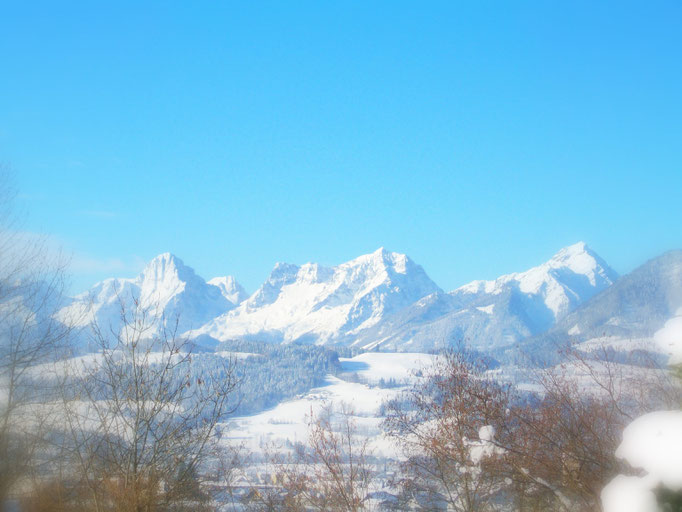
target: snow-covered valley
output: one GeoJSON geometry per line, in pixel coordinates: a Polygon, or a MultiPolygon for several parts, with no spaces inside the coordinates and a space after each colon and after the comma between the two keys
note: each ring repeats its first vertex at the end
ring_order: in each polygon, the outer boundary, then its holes
{"type": "Polygon", "coordinates": [[[121,308],[130,308],[136,299],[157,318],[149,335],[161,332],[178,322],[179,334],[190,338],[204,356],[244,353],[241,359],[249,368],[249,375],[310,372],[295,363],[317,355],[290,356],[271,352],[271,347],[328,347],[331,354],[351,350],[354,357],[340,357],[338,363],[317,367],[307,380],[301,379],[286,394],[279,385],[263,387],[259,377],[246,382],[245,406],[251,415],[230,419],[230,431],[251,445],[301,439],[305,417],[326,403],[349,401],[363,423],[375,433],[381,404],[413,381],[416,370],[434,359],[432,354],[450,347],[463,347],[495,360],[506,380],[526,386],[522,376],[529,366],[560,364],[559,349],[570,344],[590,357],[606,349],[625,360],[633,353],[643,353],[660,363],[676,350],[676,316],[681,306],[679,253],[669,253],[622,278],[600,257],[581,241],[558,251],[552,258],[536,267],[488,281],[476,280],[446,293],[429,278],[424,269],[405,255],[381,249],[334,267],[277,263],[266,283],[249,296],[233,276],[204,280],[172,253],[159,255],[134,279],[109,279],[78,296],[58,314],[61,319],[83,327],[77,337],[77,352],[88,354],[88,325],[115,331],[121,327],[121,308]],[[631,290],[649,285],[652,269],[667,277],[652,281],[661,297],[656,320],[644,327],[638,319],[651,309],[652,300],[624,307],[631,290]],[[249,353],[261,354],[269,365],[260,367],[249,353]],[[611,334],[598,335],[600,329],[612,328],[611,334]],[[259,389],[270,397],[258,401],[259,389]]]}
{"type": "MultiPolygon", "coordinates": [[[[374,477],[371,498],[384,508],[403,491],[392,484],[399,468],[410,460],[404,441],[420,434],[396,435],[389,422],[417,396],[429,396],[436,391],[422,387],[436,382],[451,354],[465,354],[486,369],[468,382],[490,382],[514,395],[513,405],[539,403],[552,392],[575,393],[590,400],[613,400],[631,407],[651,399],[652,390],[671,390],[666,364],[679,361],[682,344],[682,293],[682,253],[667,253],[621,278],[583,242],[564,248],[538,267],[486,281],[475,281],[446,293],[409,257],[382,249],[337,266],[277,264],[266,282],[249,296],[233,276],[205,280],[169,252],[152,260],[137,278],[111,278],[72,299],[53,317],[64,326],[71,325],[71,356],[32,367],[26,374],[38,386],[69,390],[71,398],[50,398],[25,410],[55,417],[61,432],[73,428],[59,412],[66,403],[84,433],[96,432],[104,422],[130,436],[130,425],[121,421],[116,386],[138,375],[147,375],[143,388],[172,385],[181,381],[182,410],[212,398],[206,385],[227,383],[227,401],[210,437],[239,463],[237,483],[230,488],[241,504],[258,493],[279,488],[270,481],[293,468],[316,468],[304,462],[310,443],[342,434],[345,420],[350,443],[359,442],[374,477]],[[80,392],[100,380],[111,388],[80,392]]],[[[495,428],[484,424],[461,439],[467,464],[476,472],[482,459],[505,453],[494,446],[495,428]]],[[[419,426],[434,433],[450,424],[427,420],[419,426]]],[[[123,403],[137,403],[128,396],[123,403]]]]}
{"type": "Polygon", "coordinates": [[[136,279],[110,279],[96,285],[89,291],[74,298],[72,303],[60,313],[63,319],[79,325],[96,324],[115,328],[119,327],[121,306],[128,306],[135,297],[168,325],[177,319],[179,330],[194,338],[220,342],[244,340],[278,343],[297,343],[352,346],[364,350],[427,352],[444,348],[463,341],[476,350],[489,350],[504,347],[545,331],[597,294],[609,287],[619,277],[598,255],[581,242],[560,250],[548,261],[527,271],[502,276],[493,281],[474,281],[447,293],[429,278],[424,269],[405,255],[381,249],[334,267],[325,267],[311,262],[301,266],[278,262],[265,283],[249,297],[233,277],[215,278],[205,281],[174,255],[165,253],[152,260],[136,279]]]}
{"type": "Polygon", "coordinates": [[[253,415],[231,418],[223,425],[227,440],[232,443],[243,444],[252,453],[262,454],[266,451],[291,450],[293,444],[306,441],[308,436],[308,423],[326,407],[347,405],[357,423],[359,432],[372,439],[371,447],[385,458],[397,458],[398,454],[395,447],[385,438],[380,427],[383,416],[383,406],[415,382],[418,373],[429,368],[437,356],[419,353],[364,353],[352,358],[341,358],[340,376],[328,375],[323,385],[313,388],[295,399],[283,401],[274,408],[253,415]]]}

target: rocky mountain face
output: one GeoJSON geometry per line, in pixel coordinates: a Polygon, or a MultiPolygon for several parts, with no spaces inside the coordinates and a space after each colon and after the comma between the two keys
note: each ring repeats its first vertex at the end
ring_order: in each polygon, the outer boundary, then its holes
{"type": "Polygon", "coordinates": [[[438,292],[423,298],[360,335],[355,342],[367,348],[379,347],[383,350],[422,351],[463,343],[479,350],[487,351],[510,345],[530,336],[545,331],[580,305],[615,282],[618,276],[601,258],[582,242],[561,250],[545,263],[524,272],[505,275],[491,281],[474,281],[449,293],[438,292]]]}
{"type": "MultiPolygon", "coordinates": [[[[121,306],[129,307],[135,300],[165,323],[178,321],[178,330],[213,346],[222,341],[241,339],[285,343],[343,344],[385,351],[427,351],[462,343],[484,351],[496,350],[570,323],[575,332],[587,332],[598,320],[568,320],[584,309],[585,302],[607,289],[630,289],[626,285],[610,286],[619,277],[601,258],[582,242],[561,250],[548,261],[527,271],[505,275],[490,281],[474,281],[448,293],[440,289],[417,264],[405,255],[381,249],[336,266],[327,267],[314,263],[299,265],[278,263],[264,284],[250,298],[233,276],[217,277],[206,282],[174,255],[167,253],[154,258],[136,279],[109,279],[95,285],[90,291],[75,298],[59,315],[79,325],[87,325],[94,321],[101,327],[120,327],[121,306]]],[[[669,275],[656,275],[653,266],[637,282],[653,277],[662,283],[671,279],[669,275]]],[[[658,302],[650,303],[640,297],[643,303],[665,315],[658,302]]]]}
{"type": "Polygon", "coordinates": [[[250,297],[236,308],[216,318],[196,331],[195,334],[207,334],[220,341],[244,338],[277,342],[334,343],[352,343],[358,335],[425,296],[440,291],[439,287],[429,278],[422,268],[405,255],[381,249],[334,267],[325,267],[311,262],[301,266],[282,263],[276,265],[267,281],[250,297]]]}
{"type": "Polygon", "coordinates": [[[100,329],[117,331],[121,325],[121,313],[123,309],[130,311],[135,301],[152,317],[157,318],[156,327],[152,333],[157,332],[162,323],[173,330],[177,321],[177,332],[182,333],[202,325],[236,306],[238,302],[245,294],[242,287],[231,277],[219,278],[216,285],[207,283],[177,257],[169,253],[165,253],[154,258],[135,279],[111,278],[96,284],[91,290],[78,296],[66,307],[60,311],[59,316],[77,326],[86,326],[96,322],[100,329]]]}
{"type": "Polygon", "coordinates": [[[623,350],[638,348],[655,350],[654,339],[656,333],[664,327],[669,320],[679,315],[682,304],[682,251],[677,250],[668,252],[647,262],[628,274],[623,276],[612,285],[563,317],[553,326],[546,331],[526,340],[518,349],[538,353],[548,352],[553,347],[569,344],[574,345],[601,340],[601,344],[616,346],[623,350]]]}
{"type": "Polygon", "coordinates": [[[235,306],[247,299],[249,295],[243,287],[236,280],[233,276],[227,276],[223,277],[216,277],[209,280],[208,284],[218,287],[225,298],[235,306]]]}

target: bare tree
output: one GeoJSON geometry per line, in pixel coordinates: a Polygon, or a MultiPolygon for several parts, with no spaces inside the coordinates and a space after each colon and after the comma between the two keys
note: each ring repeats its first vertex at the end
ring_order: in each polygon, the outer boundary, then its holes
{"type": "Polygon", "coordinates": [[[79,501],[96,511],[149,512],[160,510],[197,510],[209,504],[207,480],[212,462],[217,465],[218,438],[215,431],[219,422],[236,407],[235,394],[237,383],[233,362],[193,353],[191,342],[177,335],[177,320],[173,329],[154,312],[143,308],[135,298],[129,310],[121,300],[121,330],[107,330],[95,324],[92,328],[93,343],[99,351],[91,356],[72,360],[63,390],[65,421],[69,442],[64,446],[69,464],[64,478],[80,491],[79,501]]]}
{"type": "Polygon", "coordinates": [[[487,375],[485,363],[462,351],[451,351],[436,361],[425,379],[420,381],[406,394],[390,403],[384,425],[388,433],[403,450],[406,460],[402,465],[402,507],[423,510],[445,507],[449,510],[467,512],[491,510],[496,508],[498,494],[504,486],[504,473],[497,444],[506,444],[505,436],[508,432],[506,409],[510,401],[510,390],[487,375]]]}
{"type": "Polygon", "coordinates": [[[8,176],[3,174],[0,178],[0,275],[0,506],[6,503],[8,496],[16,493],[17,484],[25,485],[27,479],[40,473],[41,449],[45,448],[46,436],[50,429],[51,418],[40,404],[49,400],[51,387],[44,386],[37,369],[40,364],[54,361],[65,348],[69,332],[68,326],[56,319],[55,314],[62,305],[65,262],[59,255],[51,253],[44,239],[21,232],[17,216],[13,213],[12,204],[13,193],[8,176]]]}
{"type": "Polygon", "coordinates": [[[601,489],[619,470],[621,463],[614,456],[624,428],[634,417],[665,404],[669,406],[679,395],[679,388],[666,371],[660,368],[654,360],[638,355],[635,360],[620,360],[606,347],[601,347],[588,354],[572,348],[565,349],[562,354],[563,363],[557,366],[534,371],[534,380],[541,393],[522,403],[517,399],[509,408],[509,414],[514,418],[515,431],[505,448],[509,454],[507,458],[517,490],[516,497],[520,509],[598,510],[601,489]]]}
{"type": "Polygon", "coordinates": [[[390,405],[385,427],[403,449],[407,459],[402,466],[403,507],[429,510],[437,506],[458,511],[482,511],[510,507],[516,510],[535,510],[579,511],[598,510],[600,489],[619,471],[620,463],[614,456],[624,426],[634,417],[679,394],[679,388],[656,365],[634,365],[616,361],[607,351],[589,356],[576,350],[565,351],[563,364],[533,372],[534,392],[524,392],[501,382],[499,376],[482,362],[461,350],[451,352],[438,360],[429,377],[390,405]]]}
{"type": "Polygon", "coordinates": [[[306,445],[299,445],[292,457],[273,456],[270,462],[274,484],[271,488],[259,491],[254,497],[251,508],[255,510],[285,511],[289,512],[308,511],[358,512],[372,510],[370,495],[375,472],[370,462],[371,452],[368,438],[359,435],[353,411],[347,404],[340,404],[336,411],[332,406],[327,407],[317,416],[310,414],[308,426],[308,441],[306,445]]]}

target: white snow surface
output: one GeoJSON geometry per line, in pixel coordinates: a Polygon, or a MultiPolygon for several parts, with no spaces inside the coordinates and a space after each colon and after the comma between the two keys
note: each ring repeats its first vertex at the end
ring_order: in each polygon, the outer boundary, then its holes
{"type": "MultiPolygon", "coordinates": [[[[233,303],[226,298],[223,288],[207,283],[177,257],[169,253],[164,253],[153,259],[135,279],[111,278],[96,284],[92,289],[74,298],[72,303],[59,312],[59,317],[76,326],[86,326],[95,321],[101,329],[118,328],[121,322],[121,304],[130,310],[134,300],[138,300],[142,308],[147,310],[151,316],[172,324],[178,319],[181,332],[198,326],[234,307],[233,303]]],[[[232,280],[232,288],[238,292],[241,286],[232,280]]],[[[225,278],[226,287],[230,278],[225,278]]]]}
{"type": "Polygon", "coordinates": [[[380,424],[382,420],[379,414],[381,404],[397,395],[398,389],[394,388],[390,389],[371,387],[364,384],[348,382],[332,376],[328,376],[324,386],[312,389],[299,398],[282,402],[272,409],[254,415],[235,418],[227,422],[228,439],[232,442],[241,442],[255,453],[262,452],[266,445],[281,449],[286,441],[294,443],[298,441],[305,442],[308,435],[308,422],[312,416],[317,417],[323,408],[332,404],[339,405],[346,402],[354,412],[354,416],[360,434],[371,438],[373,444],[384,453],[384,447],[390,443],[381,434],[380,424]]]}
{"type": "Polygon", "coordinates": [[[630,352],[636,350],[659,353],[660,348],[653,338],[626,338],[605,336],[607,337],[602,337],[592,338],[583,342],[576,344],[575,348],[584,352],[597,352],[608,349],[625,352],[630,352]]]}
{"type": "Polygon", "coordinates": [[[617,456],[625,460],[634,468],[642,469],[657,481],[672,490],[682,490],[682,411],[659,411],[647,414],[638,418],[626,427],[623,433],[623,440],[616,452],[617,456]]]}
{"type": "Polygon", "coordinates": [[[611,285],[618,275],[583,242],[578,242],[559,251],[547,262],[523,272],[504,275],[494,280],[476,280],[457,289],[451,293],[485,294],[498,295],[510,287],[518,288],[522,293],[541,297],[546,306],[557,318],[571,310],[575,306],[601,290],[611,285]]]}
{"type": "Polygon", "coordinates": [[[643,476],[632,476],[618,475],[602,490],[601,497],[604,512],[660,512],[653,491],[661,485],[672,491],[682,491],[682,410],[659,411],[643,415],[628,425],[623,433],[623,439],[616,452],[616,456],[628,462],[632,468],[646,472],[643,476]]]}
{"type": "Polygon", "coordinates": [[[223,277],[215,277],[209,280],[208,284],[218,287],[225,298],[230,302],[236,306],[248,298],[248,294],[244,288],[236,280],[233,276],[225,276],[223,277]]]}
{"type": "Polygon", "coordinates": [[[267,281],[250,297],[235,309],[211,321],[193,333],[193,335],[207,334],[221,341],[243,337],[280,342],[304,341],[314,343],[336,342],[349,339],[360,331],[374,325],[384,317],[439,289],[421,268],[405,255],[381,249],[334,267],[326,267],[312,262],[301,266],[280,263],[276,265],[267,281]]]}
{"type": "Polygon", "coordinates": [[[602,508],[604,512],[660,512],[652,489],[653,489],[651,478],[619,475],[605,486],[601,493],[602,508]]]}
{"type": "Polygon", "coordinates": [[[477,309],[482,312],[492,315],[494,311],[494,304],[489,304],[491,305],[477,307],[476,309],[477,309]]]}
{"type": "Polygon", "coordinates": [[[504,449],[503,449],[495,444],[495,428],[489,424],[479,429],[479,440],[473,441],[469,441],[470,453],[470,458],[475,464],[479,464],[483,459],[504,454],[504,449]]]}
{"type": "Polygon", "coordinates": [[[399,458],[400,454],[397,446],[383,435],[380,426],[382,420],[381,405],[399,394],[404,388],[380,388],[371,384],[382,378],[417,379],[415,372],[428,366],[435,356],[423,354],[366,353],[355,357],[342,359],[342,366],[345,371],[353,371],[359,366],[363,366],[362,375],[373,376],[367,383],[350,382],[330,375],[323,386],[313,389],[294,399],[282,402],[272,409],[257,414],[229,419],[225,429],[227,442],[240,443],[257,454],[267,447],[280,451],[285,449],[286,442],[306,442],[308,434],[308,422],[311,416],[317,416],[323,408],[332,405],[347,404],[353,411],[359,434],[370,438],[371,447],[383,456],[390,458],[399,458]]]}
{"type": "Polygon", "coordinates": [[[673,365],[682,364],[682,307],[674,317],[667,321],[663,328],[655,333],[654,338],[659,348],[666,354],[670,356],[669,363],[673,365]]]}
{"type": "Polygon", "coordinates": [[[367,352],[351,358],[339,358],[343,371],[357,374],[364,383],[377,384],[382,380],[386,381],[393,380],[398,383],[408,383],[414,381],[416,372],[430,368],[434,363],[437,356],[423,353],[377,353],[367,352]]]}

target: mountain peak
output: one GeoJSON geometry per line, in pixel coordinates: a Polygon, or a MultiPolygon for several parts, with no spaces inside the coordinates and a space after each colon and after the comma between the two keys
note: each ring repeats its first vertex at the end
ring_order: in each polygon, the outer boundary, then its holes
{"type": "Polygon", "coordinates": [[[336,266],[327,267],[314,263],[299,265],[278,263],[265,283],[247,300],[234,310],[208,324],[201,331],[218,339],[236,339],[242,337],[254,337],[288,342],[295,341],[320,343],[352,341],[356,333],[372,326],[381,319],[440,289],[426,274],[422,268],[403,255],[380,248],[372,253],[363,255],[336,266]]]}
{"type": "Polygon", "coordinates": [[[187,281],[193,279],[196,275],[193,269],[187,267],[180,258],[169,252],[165,252],[152,259],[145,267],[137,279],[142,282],[152,282],[187,281]]]}
{"type": "Polygon", "coordinates": [[[269,277],[269,282],[274,282],[287,281],[296,276],[300,268],[298,265],[294,264],[281,262],[277,262],[274,267],[269,277]]]}
{"type": "Polygon", "coordinates": [[[574,254],[578,254],[586,252],[592,252],[584,241],[580,241],[560,249],[557,253],[557,255],[562,254],[570,255],[574,254]]]}
{"type": "Polygon", "coordinates": [[[455,290],[452,295],[499,295],[508,290],[517,290],[529,300],[541,301],[555,320],[564,315],[578,305],[609,286],[618,278],[618,274],[599,256],[582,241],[559,250],[549,261],[525,271],[501,276],[493,281],[474,281],[455,290]]]}
{"type": "Polygon", "coordinates": [[[598,255],[589,248],[585,242],[581,241],[565,247],[556,252],[549,261],[563,264],[577,258],[582,258],[586,257],[593,258],[598,255]]]}
{"type": "Polygon", "coordinates": [[[572,245],[566,247],[560,250],[546,263],[540,267],[546,266],[551,269],[567,269],[577,274],[585,275],[593,285],[599,276],[610,284],[618,278],[618,274],[594,251],[584,242],[581,241],[572,245]]]}
{"type": "Polygon", "coordinates": [[[150,264],[151,263],[159,261],[172,262],[178,261],[182,263],[182,260],[174,254],[170,252],[163,252],[165,253],[161,253],[155,257],[150,260],[150,264]]]}
{"type": "Polygon", "coordinates": [[[232,276],[222,276],[210,279],[207,283],[214,286],[218,287],[225,298],[233,304],[237,305],[248,298],[248,294],[238,281],[232,276]]]}
{"type": "Polygon", "coordinates": [[[179,258],[168,251],[158,255],[150,261],[135,279],[109,279],[98,284],[88,292],[77,297],[63,314],[68,315],[75,311],[81,318],[78,325],[85,325],[94,320],[103,328],[118,330],[121,326],[121,304],[131,311],[137,302],[148,314],[153,327],[149,335],[156,333],[167,321],[178,322],[177,327],[180,333],[203,324],[233,308],[235,304],[222,294],[220,287],[208,284],[179,258]]]}
{"type": "Polygon", "coordinates": [[[183,267],[185,266],[182,260],[171,252],[165,252],[158,255],[150,260],[145,267],[145,271],[148,269],[165,268],[176,267],[183,267]]]}
{"type": "Polygon", "coordinates": [[[406,254],[388,251],[385,247],[381,247],[371,253],[360,256],[341,265],[344,266],[370,265],[381,271],[391,271],[403,274],[407,273],[408,267],[416,269],[418,266],[413,263],[406,254]]]}

